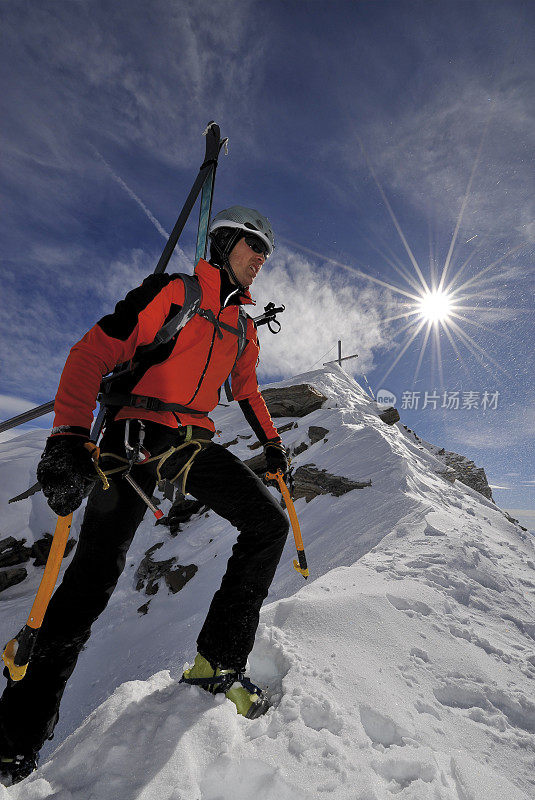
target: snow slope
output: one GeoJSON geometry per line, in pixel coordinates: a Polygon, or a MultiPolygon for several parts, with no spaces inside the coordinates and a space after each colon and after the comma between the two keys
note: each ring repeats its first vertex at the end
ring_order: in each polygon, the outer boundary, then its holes
{"type": "MultiPolygon", "coordinates": [[[[294,545],[289,540],[265,607],[250,664],[252,677],[268,687],[274,705],[265,717],[251,722],[238,717],[229,701],[177,683],[185,661],[193,659],[197,634],[235,538],[232,527],[212,513],[193,518],[174,539],[147,517],[134,540],[127,566],[108,607],[98,622],[68,687],[54,741],[43,750],[42,768],[21,784],[0,791],[0,798],[75,800],[223,800],[327,798],[341,800],[526,800],[535,797],[535,551],[533,538],[508,521],[498,507],[458,481],[452,485],[439,475],[445,468],[435,451],[397,426],[390,428],[378,419],[375,405],[352,378],[336,365],[282,383],[311,383],[329,398],[323,408],[299,420],[279,419],[276,424],[298,423],[282,436],[289,447],[307,441],[310,425],[325,427],[330,433],[293,460],[295,466],[311,463],[331,473],[372,483],[372,487],[296,503],[312,575],[307,584],[291,567],[294,545]],[[134,573],[147,548],[163,541],[155,557],[199,566],[195,577],[175,596],[161,586],[143,617],[136,610],[149,599],[135,590],[134,573]]],[[[43,434],[32,431],[0,444],[0,501],[3,509],[0,536],[25,536],[29,542],[53,528],[54,519],[40,495],[8,507],[4,501],[33,482],[43,434]]],[[[0,634],[5,642],[22,624],[42,571],[30,567],[27,581],[2,593],[0,634]]],[[[251,434],[238,408],[219,409],[216,420],[224,442],[251,434]]],[[[241,458],[251,457],[252,436],[232,448],[241,458]]]]}

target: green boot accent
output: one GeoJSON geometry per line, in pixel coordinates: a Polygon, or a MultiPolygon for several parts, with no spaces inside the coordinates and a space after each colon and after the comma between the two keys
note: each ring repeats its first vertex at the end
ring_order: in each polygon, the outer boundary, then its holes
{"type": "Polygon", "coordinates": [[[186,682],[191,678],[206,678],[213,677],[215,673],[210,663],[199,653],[197,653],[193,666],[185,670],[182,677],[183,681],[186,682]]]}
{"type": "Polygon", "coordinates": [[[217,686],[229,686],[229,681],[236,678],[225,692],[225,696],[236,706],[237,713],[247,718],[252,719],[262,715],[268,710],[269,704],[261,689],[253,684],[242,674],[233,669],[214,669],[208,660],[199,653],[197,653],[193,666],[185,670],[182,677],[182,682],[199,685],[205,690],[215,694],[225,690],[217,686]],[[225,681],[210,683],[209,678],[227,676],[225,681]]]}
{"type": "Polygon", "coordinates": [[[269,708],[269,704],[261,690],[255,687],[255,691],[250,692],[238,680],[224,695],[236,705],[237,713],[249,719],[254,719],[266,713],[269,708]]]}

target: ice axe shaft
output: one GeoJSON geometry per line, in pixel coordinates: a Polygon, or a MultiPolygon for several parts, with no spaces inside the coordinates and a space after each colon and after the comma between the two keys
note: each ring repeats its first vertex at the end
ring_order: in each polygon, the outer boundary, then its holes
{"type": "Polygon", "coordinates": [[[294,504],[284,480],[282,472],[278,469],[277,473],[273,473],[267,472],[265,476],[266,480],[276,480],[278,484],[286,505],[292,526],[297,551],[298,559],[293,561],[294,569],[301,574],[306,580],[309,576],[309,570],[307,564],[301,532],[294,504]]]}
{"type": "Polygon", "coordinates": [[[50,551],[42,578],[26,624],[14,639],[10,640],[6,646],[2,656],[4,662],[13,681],[19,681],[24,677],[31,657],[38,630],[41,626],[42,622],[56,583],[70,530],[72,522],[73,514],[58,518],[50,551]]]}
{"type": "MultiPolygon", "coordinates": [[[[65,550],[72,523],[73,512],[66,516],[59,516],[57,522],[49,553],[42,578],[26,624],[16,636],[8,642],[2,655],[3,660],[13,681],[20,681],[25,675],[34,647],[38,631],[41,626],[57,580],[65,550]]],[[[109,488],[108,481],[98,466],[99,448],[91,442],[84,445],[89,451],[94,463],[95,469],[101,480],[105,489],[109,488]]]]}

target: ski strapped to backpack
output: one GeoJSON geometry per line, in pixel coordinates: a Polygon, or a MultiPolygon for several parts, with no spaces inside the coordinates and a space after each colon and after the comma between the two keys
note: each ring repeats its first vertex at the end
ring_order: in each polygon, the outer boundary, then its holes
{"type": "MultiPolygon", "coordinates": [[[[224,147],[227,153],[228,138],[220,139],[220,128],[214,121],[210,121],[203,134],[206,139],[205,157],[172,231],[155,268],[154,275],[164,272],[170,260],[180,236],[200,192],[201,194],[201,206],[197,237],[196,252],[206,253],[207,236],[217,164],[220,151],[224,147]]],[[[53,411],[55,401],[52,400],[28,411],[0,423],[0,432],[16,427],[53,411]]],[[[93,426],[90,439],[96,443],[100,435],[106,411],[104,406],[100,411],[93,426]]],[[[104,379],[110,381],[116,377],[116,373],[104,379]]]]}

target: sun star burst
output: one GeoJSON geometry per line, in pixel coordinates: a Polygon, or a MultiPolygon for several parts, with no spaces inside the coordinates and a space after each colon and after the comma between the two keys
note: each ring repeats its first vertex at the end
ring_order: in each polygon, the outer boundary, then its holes
{"type": "Polygon", "coordinates": [[[448,320],[452,307],[451,298],[447,292],[439,290],[428,292],[421,296],[418,305],[418,311],[422,318],[430,322],[437,324],[448,320]]]}

